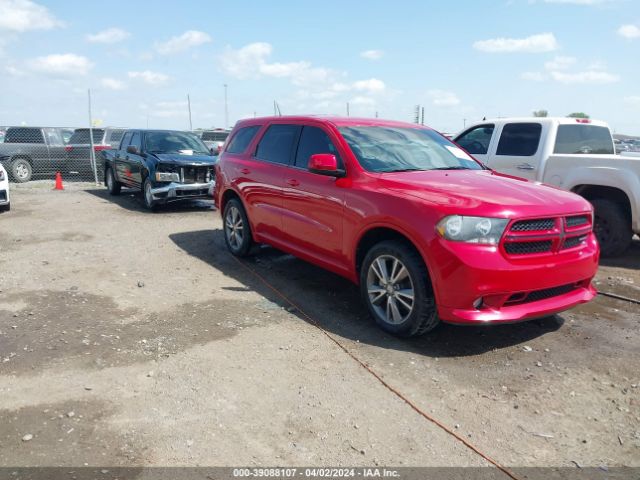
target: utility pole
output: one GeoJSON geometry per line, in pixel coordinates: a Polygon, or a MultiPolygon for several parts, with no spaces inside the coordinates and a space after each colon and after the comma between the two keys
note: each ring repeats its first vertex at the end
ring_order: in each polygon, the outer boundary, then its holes
{"type": "Polygon", "coordinates": [[[225,129],[229,128],[228,107],[228,96],[227,94],[228,86],[225,82],[224,87],[224,93],[225,113],[225,129]]]}
{"type": "Polygon", "coordinates": [[[423,106],[421,109],[421,125],[424,125],[424,119],[425,109],[423,106]]]}
{"type": "Polygon", "coordinates": [[[192,117],[190,100],[190,96],[188,93],[187,97],[188,103],[189,124],[190,129],[188,130],[193,131],[192,122],[192,117]]]}
{"type": "Polygon", "coordinates": [[[346,105],[346,112],[348,118],[350,115],[350,111],[349,102],[347,102],[346,105]]]}
{"type": "Polygon", "coordinates": [[[98,180],[95,154],[93,137],[92,116],[92,111],[91,92],[88,88],[88,104],[89,126],[90,152],[90,157],[94,175],[95,183],[97,185],[99,185],[98,180]]]}

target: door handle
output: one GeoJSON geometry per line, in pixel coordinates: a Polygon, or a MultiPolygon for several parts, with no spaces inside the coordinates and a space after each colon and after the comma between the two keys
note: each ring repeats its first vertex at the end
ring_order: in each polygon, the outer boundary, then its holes
{"type": "Polygon", "coordinates": [[[247,168],[243,168],[239,171],[243,174],[245,174],[245,175],[250,173],[250,170],[247,168]]]}
{"type": "Polygon", "coordinates": [[[294,179],[289,179],[288,181],[287,179],[287,184],[293,187],[299,186],[300,184],[300,182],[298,180],[294,179]]]}
{"type": "Polygon", "coordinates": [[[524,163],[517,166],[517,169],[522,170],[534,170],[534,167],[531,165],[527,163],[524,163]]]}

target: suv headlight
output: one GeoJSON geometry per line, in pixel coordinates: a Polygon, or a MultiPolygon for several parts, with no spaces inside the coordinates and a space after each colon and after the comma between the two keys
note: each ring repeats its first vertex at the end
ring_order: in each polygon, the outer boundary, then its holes
{"type": "Polygon", "coordinates": [[[452,215],[444,218],[437,224],[436,229],[439,235],[447,240],[471,243],[488,244],[494,245],[498,244],[508,222],[508,219],[452,215]]]}
{"type": "Polygon", "coordinates": [[[163,182],[180,182],[180,177],[179,173],[175,172],[156,172],[156,181],[163,182]]]}

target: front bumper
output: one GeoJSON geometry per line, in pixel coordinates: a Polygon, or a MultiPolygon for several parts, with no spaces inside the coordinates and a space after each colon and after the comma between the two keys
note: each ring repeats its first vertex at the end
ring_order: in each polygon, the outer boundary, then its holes
{"type": "Polygon", "coordinates": [[[182,183],[174,182],[155,188],[151,190],[154,201],[163,202],[169,202],[187,199],[212,198],[213,194],[213,190],[215,186],[215,181],[205,183],[183,184],[182,183]]]}
{"type": "Polygon", "coordinates": [[[431,268],[439,315],[444,322],[459,324],[511,323],[555,314],[591,300],[597,294],[590,282],[597,272],[599,249],[593,233],[589,235],[583,247],[556,254],[524,256],[517,260],[505,258],[496,247],[464,244],[437,240],[432,250],[438,268],[431,268]]]}

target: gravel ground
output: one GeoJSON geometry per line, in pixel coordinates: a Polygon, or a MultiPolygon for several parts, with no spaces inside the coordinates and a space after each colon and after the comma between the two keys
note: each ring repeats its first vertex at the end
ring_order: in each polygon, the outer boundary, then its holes
{"type": "MultiPolygon", "coordinates": [[[[0,466],[313,465],[482,466],[488,463],[452,436],[419,415],[327,337],[315,322],[408,399],[499,462],[511,466],[640,466],[639,305],[600,296],[594,302],[558,316],[520,324],[486,328],[442,326],[426,337],[404,341],[385,334],[373,325],[359,301],[357,289],[343,279],[268,247],[241,264],[225,251],[219,214],[205,201],[170,206],[155,214],[144,212],[141,196],[128,193],[110,198],[103,188],[70,184],[64,192],[51,191],[51,182],[35,182],[12,189],[12,212],[0,214],[0,466]],[[294,308],[251,272],[265,279],[300,307],[294,308]]],[[[640,299],[640,241],[636,240],[627,257],[603,262],[597,280],[598,289],[640,299]]]]}

